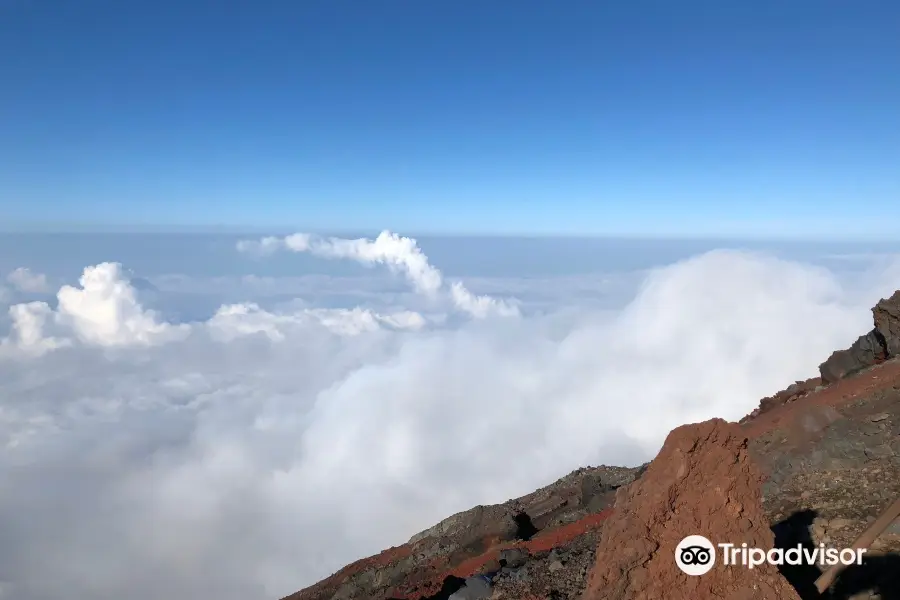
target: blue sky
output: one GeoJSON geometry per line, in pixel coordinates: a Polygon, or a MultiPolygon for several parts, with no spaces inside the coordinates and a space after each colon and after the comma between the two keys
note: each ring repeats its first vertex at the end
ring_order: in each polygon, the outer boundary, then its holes
{"type": "Polygon", "coordinates": [[[0,5],[0,217],[6,229],[156,227],[343,230],[393,230],[428,233],[654,235],[685,236],[891,237],[900,212],[900,5],[892,1],[682,2],[388,1],[125,2],[110,0],[5,0],[0,5]]]}

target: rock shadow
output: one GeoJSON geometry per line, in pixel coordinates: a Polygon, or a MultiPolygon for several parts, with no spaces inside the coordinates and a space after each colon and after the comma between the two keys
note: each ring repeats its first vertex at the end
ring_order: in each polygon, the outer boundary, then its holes
{"type": "Polygon", "coordinates": [[[864,558],[861,565],[853,565],[848,567],[841,573],[832,587],[828,596],[829,600],[847,600],[865,592],[873,593],[882,600],[900,600],[900,554],[894,553],[875,555],[864,558]]]}
{"type": "MultiPolygon", "coordinates": [[[[831,588],[820,595],[815,586],[815,582],[824,570],[815,565],[804,564],[779,566],[779,571],[795,589],[802,600],[849,600],[866,592],[873,594],[882,600],[900,600],[900,554],[891,553],[864,557],[862,564],[848,566],[840,574],[831,588]]],[[[815,510],[802,510],[777,523],[771,528],[775,537],[775,547],[783,549],[796,548],[799,544],[802,548],[811,550],[817,547],[812,538],[811,527],[818,514],[815,510]]]]}
{"type": "Polygon", "coordinates": [[[532,522],[530,517],[526,512],[521,512],[512,517],[517,527],[515,538],[522,541],[528,541],[540,531],[532,522]]]}
{"type": "MultiPolygon", "coordinates": [[[[805,548],[812,549],[816,547],[811,534],[811,527],[818,513],[812,510],[802,510],[795,513],[771,527],[774,537],[774,547],[784,550],[791,548],[795,548],[799,545],[805,548]]],[[[818,592],[815,586],[815,582],[822,572],[816,565],[803,564],[797,565],[786,565],[779,566],[779,571],[795,589],[802,600],[820,600],[824,598],[818,592]]]]}

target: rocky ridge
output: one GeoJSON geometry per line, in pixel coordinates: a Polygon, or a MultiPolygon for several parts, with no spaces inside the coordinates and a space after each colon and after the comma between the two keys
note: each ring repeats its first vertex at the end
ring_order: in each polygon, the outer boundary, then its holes
{"type": "Polygon", "coordinates": [[[857,339],[849,349],[835,351],[820,367],[821,380],[825,383],[831,383],[849,375],[880,363],[888,359],[900,356],[900,289],[888,299],[883,299],[872,309],[875,326],[871,331],[857,339]]]}
{"type": "Polygon", "coordinates": [[[751,572],[721,569],[693,579],[676,569],[672,551],[682,536],[703,530],[710,539],[742,540],[765,547],[848,545],[900,491],[900,359],[900,291],[873,308],[874,328],[846,350],[837,351],[820,365],[820,377],[797,383],[765,400],[738,424],[718,420],[676,428],[652,463],[633,469],[603,466],[580,469],[529,495],[499,505],[474,507],[413,536],[408,543],[352,564],[319,583],[283,600],[369,599],[376,600],[564,600],[686,598],[767,598],[900,599],[900,523],[896,523],[875,542],[863,567],[850,567],[823,597],[813,587],[818,567],[784,567],[781,573],[766,568],[751,572]]]}
{"type": "MultiPolygon", "coordinates": [[[[313,586],[288,597],[292,600],[352,599],[361,598],[383,599],[444,598],[461,587],[466,578],[484,572],[496,572],[498,578],[522,579],[528,571],[531,563],[548,558],[551,552],[585,535],[590,539],[581,540],[589,552],[597,540],[590,537],[606,517],[615,497],[616,490],[636,479],[644,469],[600,466],[576,470],[552,484],[523,497],[498,505],[476,507],[448,518],[429,529],[414,535],[406,544],[353,564],[313,586]]],[[[551,584],[574,589],[583,582],[584,572],[573,582],[565,582],[568,572],[553,578],[554,571],[548,571],[551,584]]],[[[589,565],[589,558],[585,554],[584,571],[589,565]]]]}

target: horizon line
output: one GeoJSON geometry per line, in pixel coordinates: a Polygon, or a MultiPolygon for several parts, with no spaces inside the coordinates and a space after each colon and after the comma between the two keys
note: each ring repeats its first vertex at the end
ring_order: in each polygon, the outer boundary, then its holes
{"type": "Polygon", "coordinates": [[[193,235],[246,235],[279,236],[302,232],[329,237],[355,238],[376,236],[383,231],[390,231],[406,237],[488,239],[503,239],[592,240],[714,242],[728,241],[827,243],[839,243],[898,244],[896,237],[886,235],[882,237],[870,234],[815,236],[796,234],[760,234],[744,233],[740,234],[678,233],[600,232],[567,232],[563,231],[529,232],[506,232],[419,230],[407,230],[389,227],[357,228],[348,229],[340,228],[267,226],[145,224],[49,223],[22,223],[12,226],[8,223],[0,226],[0,235],[54,235],[89,234],[104,235],[127,234],[161,235],[168,234],[193,235]]]}

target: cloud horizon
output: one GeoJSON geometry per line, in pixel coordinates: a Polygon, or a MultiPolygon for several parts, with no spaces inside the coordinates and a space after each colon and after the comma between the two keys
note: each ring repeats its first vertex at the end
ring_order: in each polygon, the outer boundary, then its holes
{"type": "Polygon", "coordinates": [[[893,263],[850,287],[826,269],[758,253],[718,249],[651,270],[623,309],[607,310],[562,305],[537,313],[520,310],[516,298],[473,294],[463,281],[448,281],[412,240],[386,231],[374,240],[306,237],[262,238],[235,250],[265,257],[277,252],[311,253],[325,261],[344,260],[380,267],[403,278],[424,305],[384,310],[362,306],[265,308],[251,299],[221,305],[208,319],[174,322],[144,305],[124,265],[110,262],[86,267],[78,284],[59,286],[55,305],[37,299],[9,306],[9,330],[0,347],[0,480],[0,596],[25,600],[219,597],[226,600],[278,598],[311,584],[356,559],[397,544],[455,512],[525,494],[583,465],[633,465],[651,459],[672,427],[715,417],[737,420],[755,407],[759,399],[814,373],[820,361],[871,328],[871,305],[900,286],[900,269],[893,263]]]}

